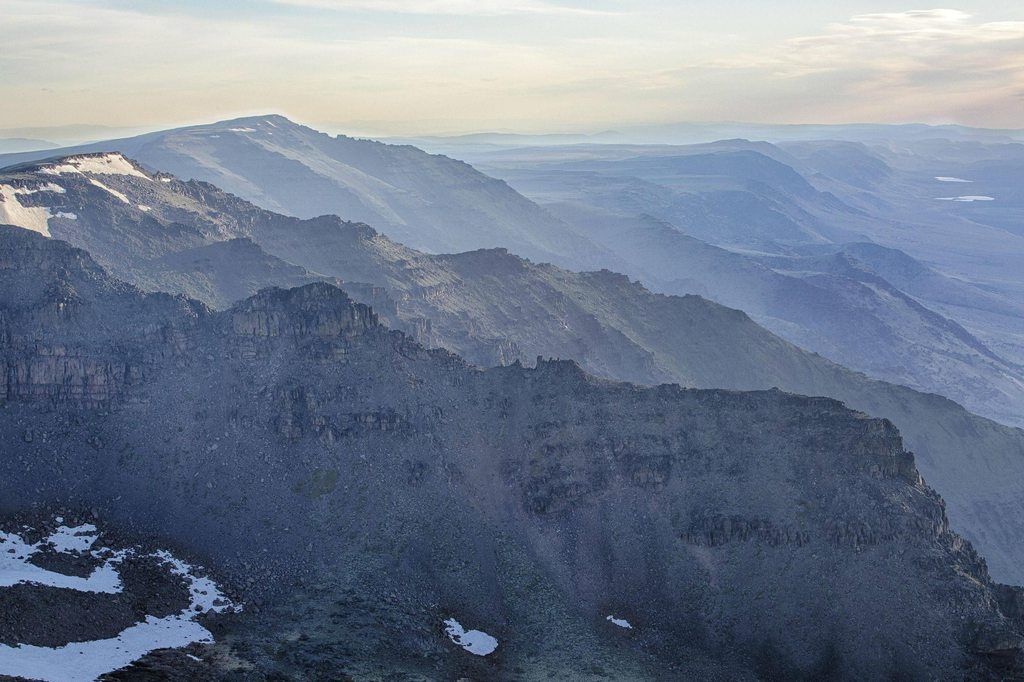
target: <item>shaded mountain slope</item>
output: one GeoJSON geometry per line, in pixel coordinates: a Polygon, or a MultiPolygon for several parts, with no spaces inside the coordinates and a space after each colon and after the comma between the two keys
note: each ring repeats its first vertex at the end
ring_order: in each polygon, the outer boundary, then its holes
{"type": "Polygon", "coordinates": [[[832,400],[783,394],[644,388],[592,379],[570,361],[477,370],[444,351],[431,351],[380,325],[371,311],[327,283],[264,291],[222,312],[163,294],[147,295],[108,278],[85,253],[24,230],[0,230],[0,302],[5,378],[0,425],[5,441],[0,506],[6,513],[31,506],[90,508],[107,522],[158,538],[186,556],[198,556],[244,600],[246,611],[216,623],[215,636],[250,676],[393,675],[503,679],[628,677],[635,678],[995,677],[1016,670],[1021,628],[1012,608],[1020,593],[994,585],[971,547],[948,529],[940,498],[925,486],[892,425],[848,410],[832,400]],[[444,637],[443,621],[452,618],[498,637],[496,653],[475,658],[444,637]],[[629,631],[607,620],[609,613],[630,621],[629,631]]]}
{"type": "MultiPolygon", "coordinates": [[[[738,275],[718,273],[723,258],[698,263],[694,249],[704,258],[710,252],[669,234],[656,240],[646,224],[634,229],[627,223],[652,215],[709,243],[788,256],[814,245],[825,248],[879,234],[879,224],[906,219],[896,208],[908,194],[902,164],[890,164],[865,144],[826,141],[782,146],[737,139],[684,147],[667,145],[581,145],[494,150],[474,156],[536,200],[587,203],[583,212],[538,205],[467,165],[407,147],[327,136],[272,115],[173,130],[89,146],[127,150],[150,167],[208,180],[262,206],[307,218],[326,212],[368,222],[393,239],[432,252],[504,246],[519,255],[577,269],[606,268],[625,273],[664,294],[696,293],[744,310],[785,339],[873,377],[948,396],[976,412],[1014,426],[1024,425],[1023,317],[937,303],[902,290],[892,282],[870,282],[830,272],[757,273],[729,258],[738,275]],[[601,223],[610,218],[626,216],[611,234],[601,223]]],[[[515,354],[492,332],[485,346],[473,352],[463,342],[458,351],[485,365],[515,354]]],[[[655,375],[645,370],[619,377],[644,381],[655,375]]],[[[41,156],[5,156],[7,161],[41,156]]],[[[209,291],[189,292],[209,300],[209,291]]],[[[586,349],[575,348],[570,354],[579,358],[586,349]]]]}
{"type": "MultiPolygon", "coordinates": [[[[279,258],[324,277],[340,279],[357,300],[373,305],[382,318],[428,345],[445,347],[482,366],[532,360],[536,356],[576,358],[586,370],[611,378],[642,383],[678,382],[688,386],[753,389],[777,387],[800,394],[833,396],[873,415],[891,418],[902,431],[928,479],[947,500],[954,527],[976,543],[1001,581],[1024,583],[1020,567],[1023,550],[1015,539],[1024,533],[1024,505],[1019,496],[1019,481],[1024,479],[1024,433],[973,416],[954,403],[903,388],[872,381],[786,343],[740,313],[695,297],[657,296],[624,277],[606,273],[579,274],[529,262],[499,250],[432,256],[399,245],[368,227],[327,216],[304,221],[267,212],[202,182],[182,183],[167,175],[101,174],[104,189],[93,184],[89,172],[53,176],[34,166],[8,181],[25,189],[59,182],[61,190],[17,195],[25,201],[50,204],[51,213],[76,211],[75,220],[50,219],[51,233],[92,251],[115,274],[145,286],[225,301],[237,288],[236,272],[227,260],[206,259],[203,265],[221,264],[224,274],[213,275],[195,268],[195,249],[222,249],[221,240],[250,239],[262,250],[248,245],[244,252],[259,254],[259,263],[279,258]],[[211,295],[211,286],[230,286],[211,295]]],[[[259,277],[244,280],[253,293],[259,286],[259,277]]]]}
{"type": "Polygon", "coordinates": [[[1024,315],[992,312],[993,299],[1003,299],[1003,308],[1020,298],[1020,238],[1013,233],[1019,206],[1013,182],[1020,168],[1018,145],[936,140],[866,144],[828,140],[781,145],[735,140],[683,147],[667,145],[580,145],[474,151],[468,158],[487,172],[502,178],[629,262],[622,270],[656,290],[672,293],[694,292],[742,308],[788,340],[878,378],[946,395],[991,418],[1019,426],[1024,412],[1020,345],[1024,334],[1024,315]],[[859,277],[837,276],[833,270],[779,271],[786,278],[748,278],[738,292],[728,274],[708,273],[697,288],[686,288],[694,260],[680,252],[678,265],[666,253],[677,253],[679,239],[665,230],[660,244],[648,227],[633,228],[630,223],[649,221],[651,215],[671,228],[755,258],[767,253],[781,258],[871,241],[924,258],[935,275],[964,282],[984,292],[976,309],[964,297],[956,307],[900,289],[894,281],[876,288],[859,277]],[[988,195],[994,200],[973,202],[935,201],[952,193],[988,195]],[[602,222],[620,221],[608,240],[601,243],[602,222]],[[634,247],[634,240],[652,246],[648,254],[634,247]],[[967,346],[960,340],[965,329],[975,338],[967,346]]]}
{"type": "Polygon", "coordinates": [[[262,288],[273,286],[289,288],[316,281],[328,279],[268,254],[249,238],[239,237],[173,253],[152,261],[149,277],[142,276],[136,277],[136,284],[145,288],[184,292],[217,308],[224,308],[262,288]]]}
{"type": "MultiPolygon", "coordinates": [[[[945,309],[957,302],[966,303],[971,291],[909,259],[921,274],[900,276],[882,262],[881,247],[872,248],[873,259],[865,255],[870,245],[822,246],[815,250],[832,252],[826,257],[773,256],[730,252],[683,234],[672,225],[645,214],[635,218],[598,211],[573,204],[561,204],[551,209],[588,232],[592,239],[616,250],[624,259],[643,264],[641,279],[656,291],[672,294],[695,293],[746,312],[775,333],[800,346],[880,379],[948,396],[985,415],[1015,426],[1024,423],[1024,367],[998,353],[962,326],[921,303],[945,309]],[[916,293],[930,292],[930,298],[915,298],[889,282],[884,275],[894,276],[916,293]],[[848,249],[848,256],[835,255],[848,249]],[[864,261],[877,260],[875,267],[864,261]]],[[[994,315],[1013,314],[1012,306],[989,294],[994,315]]],[[[977,307],[986,307],[982,295],[977,307]]]]}

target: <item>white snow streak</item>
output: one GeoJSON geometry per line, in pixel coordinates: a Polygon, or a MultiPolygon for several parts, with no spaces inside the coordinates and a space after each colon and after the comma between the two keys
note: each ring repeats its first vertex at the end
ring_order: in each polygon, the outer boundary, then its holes
{"type": "Polygon", "coordinates": [[[47,538],[46,542],[52,544],[55,551],[64,553],[71,552],[83,552],[90,549],[98,537],[96,525],[91,524],[86,524],[76,527],[61,526],[47,538]]]}
{"type": "Polygon", "coordinates": [[[20,195],[30,195],[42,192],[51,192],[61,194],[66,193],[66,190],[61,186],[54,183],[45,183],[35,188],[21,187],[12,187],[13,193],[20,195]]]}
{"type": "Polygon", "coordinates": [[[222,612],[232,608],[231,603],[223,597],[215,583],[207,577],[199,577],[195,575],[195,567],[175,557],[165,550],[159,550],[153,554],[163,560],[173,573],[186,579],[189,584],[191,610],[199,612],[222,612]]]}
{"type": "Polygon", "coordinates": [[[201,625],[193,621],[189,615],[180,614],[163,618],[147,616],[146,620],[123,630],[116,638],[72,643],[57,648],[22,645],[15,647],[0,645],[0,672],[7,675],[49,682],[91,682],[104,674],[126,666],[150,652],[158,649],[183,647],[193,643],[209,643],[213,641],[211,633],[201,625]]]}
{"type": "MultiPolygon", "coordinates": [[[[123,557],[117,554],[108,559],[87,577],[72,576],[42,568],[31,563],[27,560],[47,545],[53,545],[56,552],[75,553],[89,549],[97,537],[93,534],[78,535],[79,532],[88,533],[95,530],[95,526],[85,526],[74,528],[63,526],[52,535],[36,544],[28,544],[17,534],[0,533],[0,587],[8,587],[18,584],[29,584],[70,589],[84,592],[103,593],[118,593],[123,589],[114,565],[120,562],[123,557]]],[[[0,655],[0,672],[3,672],[2,655],[0,655]]]]}
{"type": "Polygon", "coordinates": [[[129,199],[122,193],[109,187],[98,180],[90,177],[89,182],[95,186],[101,188],[125,203],[130,203],[129,199]]]}
{"type": "Polygon", "coordinates": [[[141,172],[129,161],[122,155],[118,153],[110,153],[97,156],[89,156],[69,157],[54,165],[41,168],[40,172],[54,175],[69,174],[97,174],[133,176],[149,180],[148,176],[141,172]]]}
{"type": "MultiPolygon", "coordinates": [[[[161,560],[171,572],[187,580],[190,597],[189,605],[177,614],[161,618],[150,616],[122,631],[114,638],[82,642],[73,642],[61,647],[44,647],[21,644],[17,646],[0,645],[0,674],[50,682],[89,682],[104,674],[123,667],[157,649],[184,647],[192,643],[213,643],[211,632],[193,620],[200,613],[234,611],[240,609],[224,597],[211,579],[197,576],[195,567],[162,550],[149,555],[161,560]]],[[[75,527],[62,526],[41,542],[31,545],[15,533],[0,533],[0,587],[23,583],[62,587],[83,591],[119,592],[123,589],[114,565],[137,553],[136,549],[117,550],[93,549],[98,536],[96,526],[87,524],[75,527]],[[105,563],[88,578],[76,578],[36,567],[26,560],[45,546],[59,552],[77,554],[88,552],[95,557],[107,556],[105,563]]]]}
{"type": "Polygon", "coordinates": [[[612,615],[608,615],[606,620],[617,626],[621,628],[628,629],[633,629],[633,626],[625,619],[616,618],[612,615]]]}

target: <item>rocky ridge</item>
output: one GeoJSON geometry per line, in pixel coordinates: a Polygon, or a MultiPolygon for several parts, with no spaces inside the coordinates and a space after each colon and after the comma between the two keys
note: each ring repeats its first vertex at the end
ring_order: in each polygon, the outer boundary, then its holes
{"type": "Polygon", "coordinates": [[[740,313],[695,296],[659,296],[621,275],[609,272],[573,273],[550,265],[533,263],[497,248],[442,256],[425,254],[398,244],[366,225],[326,216],[304,221],[265,211],[202,182],[181,182],[166,174],[151,173],[118,155],[97,154],[78,159],[110,159],[94,173],[95,161],[84,164],[85,172],[54,174],[52,168],[71,165],[66,159],[27,164],[3,173],[4,183],[34,191],[17,195],[24,204],[77,218],[52,218],[48,224],[52,235],[90,251],[105,269],[148,290],[180,292],[220,308],[265,286],[289,286],[316,281],[340,283],[355,300],[371,305],[388,327],[403,330],[427,346],[448,348],[477,365],[531,364],[537,355],[576,359],[590,374],[645,384],[671,383],[746,390],[776,388],[809,395],[826,395],[897,424],[929,481],[946,499],[954,528],[975,543],[1001,581],[1021,583],[1024,553],[1017,539],[1024,531],[1024,507],[1015,485],[1024,475],[1024,432],[979,418],[949,400],[866,378],[786,343],[740,313]],[[55,184],[61,191],[35,191],[55,184]]]}
{"type": "Polygon", "coordinates": [[[639,387],[592,378],[571,361],[550,361],[480,370],[443,350],[430,350],[378,322],[373,312],[328,283],[267,290],[220,313],[182,298],[144,293],[106,277],[83,252],[22,230],[0,232],[6,267],[0,268],[0,307],[10,319],[1,350],[7,367],[51,357],[51,346],[78,360],[60,377],[32,373],[3,395],[0,424],[5,444],[0,506],[5,513],[31,507],[91,507],[100,519],[161,538],[201,560],[255,606],[213,634],[254,676],[313,676],[313,671],[529,679],[542,674],[587,678],[752,677],[998,676],[1014,669],[1020,636],[1019,591],[994,585],[977,553],[949,528],[942,501],[922,480],[893,425],[849,410],[836,401],[781,393],[639,387]],[[447,640],[442,623],[451,618],[498,637],[496,653],[475,658],[447,640]],[[52,285],[74,294],[75,306],[55,307],[47,298],[52,285]],[[110,386],[99,393],[53,390],[69,379],[77,386],[110,386]],[[137,373],[96,372],[135,357],[137,373]],[[630,635],[605,618],[609,612],[629,618],[630,635]]]}

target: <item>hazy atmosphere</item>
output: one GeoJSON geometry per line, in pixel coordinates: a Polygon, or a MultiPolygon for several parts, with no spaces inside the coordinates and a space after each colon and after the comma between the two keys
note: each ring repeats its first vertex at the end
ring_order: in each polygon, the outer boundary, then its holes
{"type": "Polygon", "coordinates": [[[276,110],[305,122],[373,134],[453,133],[486,130],[547,131],[595,131],[634,123],[717,120],[782,123],[924,122],[1019,128],[1024,92],[1024,13],[1019,2],[978,0],[942,8],[866,1],[817,2],[741,0],[589,0],[226,0],[221,2],[138,0],[0,0],[0,129],[78,124],[151,127],[276,110]]]}
{"type": "Polygon", "coordinates": [[[1024,6],[992,0],[945,6],[779,0],[0,0],[0,680],[16,682],[751,682],[1024,681],[1024,6]]]}

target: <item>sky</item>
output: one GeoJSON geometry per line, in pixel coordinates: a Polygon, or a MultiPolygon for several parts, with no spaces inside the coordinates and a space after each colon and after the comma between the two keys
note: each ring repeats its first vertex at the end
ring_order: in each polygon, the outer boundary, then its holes
{"type": "Polygon", "coordinates": [[[0,0],[0,130],[80,124],[152,128],[272,112],[338,132],[392,135],[488,131],[595,132],[631,125],[691,121],[736,121],[770,123],[922,122],[1024,128],[1024,2],[981,0],[939,6],[858,0],[590,0],[4,0],[0,0]]]}

